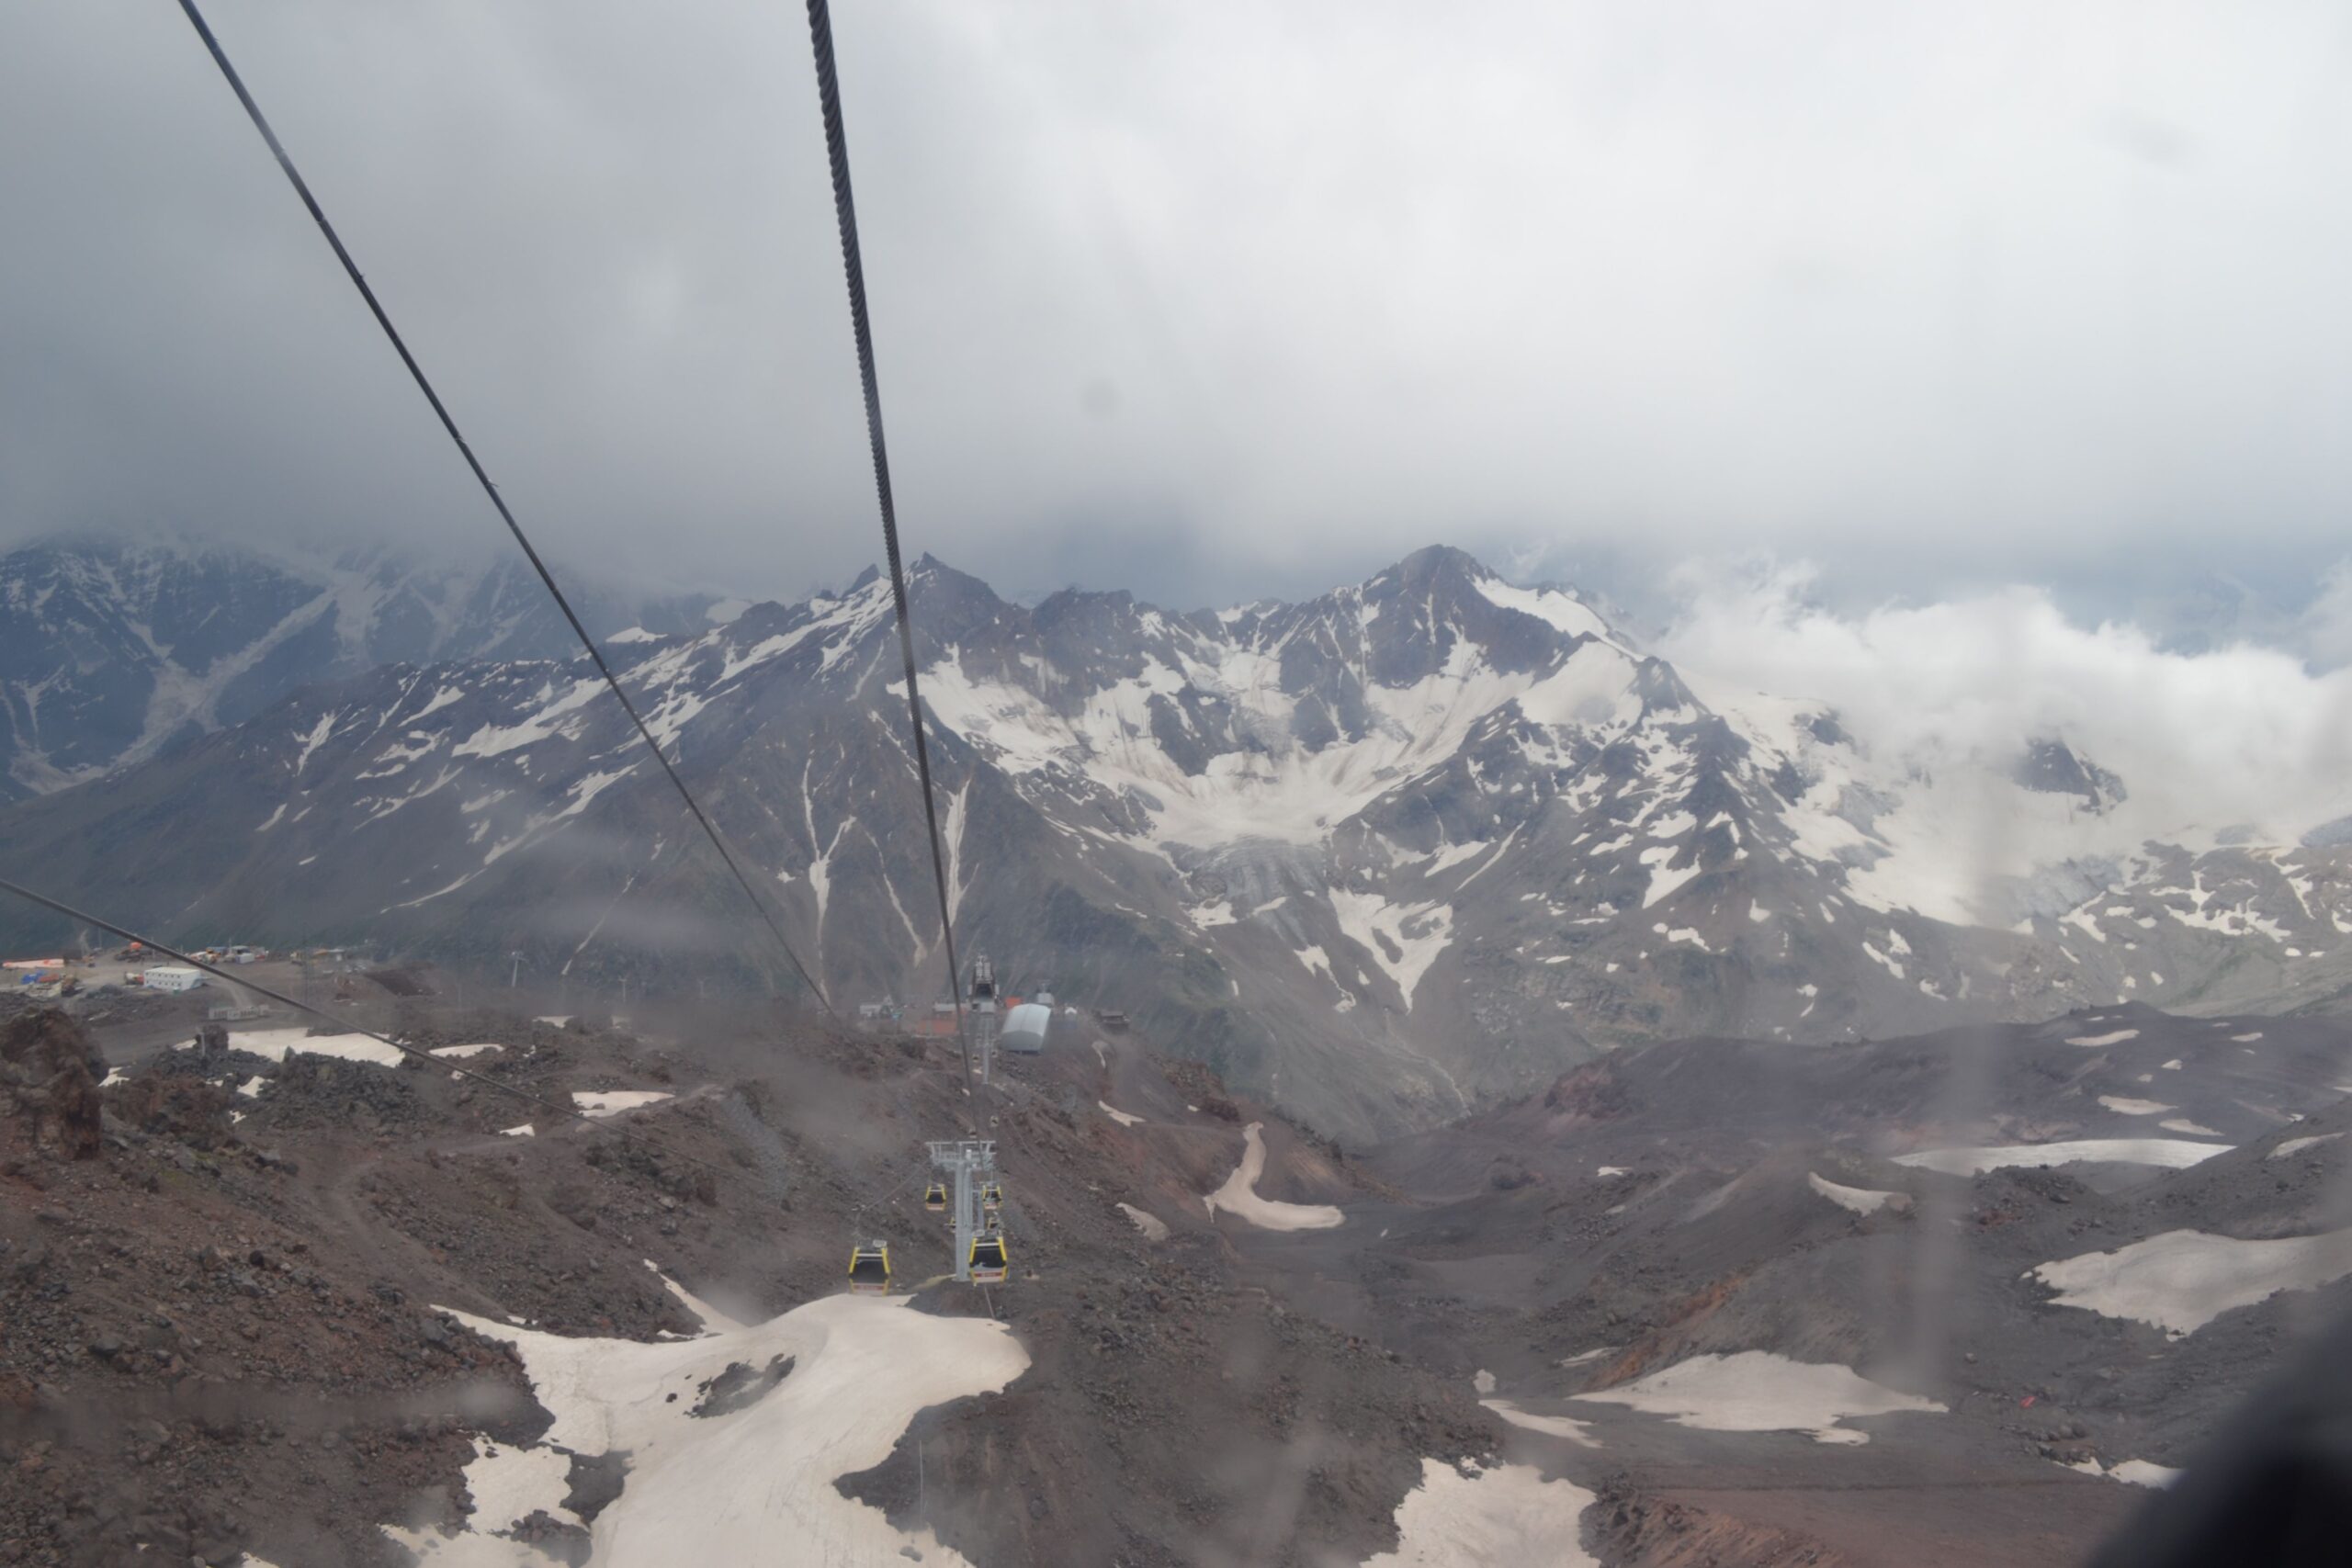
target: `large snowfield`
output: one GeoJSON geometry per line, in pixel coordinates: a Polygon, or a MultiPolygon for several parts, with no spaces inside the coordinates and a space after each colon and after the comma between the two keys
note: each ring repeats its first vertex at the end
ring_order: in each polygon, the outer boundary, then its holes
{"type": "Polygon", "coordinates": [[[541,1443],[526,1449],[484,1449],[466,1472],[476,1508],[469,1531],[447,1540],[429,1530],[387,1529],[431,1568],[545,1568],[548,1560],[525,1545],[492,1535],[539,1508],[564,1521],[568,1461],[557,1450],[591,1457],[620,1450],[630,1455],[624,1490],[593,1522],[594,1563],[619,1568],[664,1568],[670,1564],[845,1568],[906,1561],[900,1548],[911,1548],[928,1568],[967,1562],[928,1533],[896,1530],[879,1510],[842,1495],[834,1481],[881,1462],[922,1408],[1002,1388],[1025,1371],[1029,1358],[1006,1326],[984,1320],[943,1317],[909,1311],[904,1298],[824,1297],[758,1325],[734,1325],[714,1314],[716,1331],[697,1338],[653,1343],[562,1337],[455,1313],[470,1328],[518,1349],[537,1398],[555,1416],[541,1443]],[[783,1381],[750,1405],[728,1414],[694,1417],[698,1386],[737,1361],[762,1371],[781,1356],[795,1362],[783,1381]]]}

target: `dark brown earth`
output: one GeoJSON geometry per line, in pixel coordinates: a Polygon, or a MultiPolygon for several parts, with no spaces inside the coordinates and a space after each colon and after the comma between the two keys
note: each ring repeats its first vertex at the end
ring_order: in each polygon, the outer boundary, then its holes
{"type": "MultiPolygon", "coordinates": [[[[281,1066],[232,1051],[208,1077],[195,1051],[164,1051],[108,1088],[102,1148],[78,1162],[31,1146],[43,1103],[17,1085],[0,1113],[0,1215],[1,1561],[74,1564],[258,1555],[288,1566],[402,1562],[377,1526],[456,1521],[474,1439],[528,1440],[546,1424],[511,1356],[437,1313],[444,1305],[564,1333],[646,1338],[698,1327],[647,1263],[743,1316],[766,1316],[839,1288],[852,1236],[888,1238],[910,1287],[946,1263],[935,1222],[920,1208],[922,1137],[984,1132],[999,1140],[1016,1278],[987,1292],[943,1283],[922,1292],[922,1310],[995,1313],[1015,1325],[1034,1366],[1002,1394],[928,1413],[893,1460],[844,1488],[936,1528],[983,1562],[1352,1562],[1396,1540],[1392,1516],[1427,1455],[1491,1453],[1500,1429],[1465,1393],[1235,1279],[1236,1255],[1193,1200],[1240,1157],[1239,1107],[1188,1066],[1175,1087],[1140,1049],[1122,1046],[1137,1105],[1183,1124],[1122,1130],[1097,1111],[1110,1070],[1091,1054],[1022,1064],[969,1100],[957,1094],[952,1049],[836,1034],[808,1025],[744,1024],[755,1043],[676,1054],[609,1032],[413,1008],[407,1035],[419,1046],[494,1041],[503,1047],[449,1065],[391,1067],[297,1054],[281,1066]],[[503,1091],[566,1103],[573,1089],[662,1089],[675,1100],[589,1124],[503,1091]],[[1164,1211],[1178,1235],[1148,1246],[1114,1200],[1164,1211]],[[1223,1111],[1182,1111],[1186,1092],[1223,1111]]],[[[584,1550],[575,1528],[524,1529],[556,1562],[584,1550]]],[[[746,1368],[746,1384],[702,1395],[756,1399],[776,1370],[746,1368]]],[[[46,1013],[38,1027],[80,1049],[79,1031],[46,1013]]],[[[626,1462],[604,1464],[590,1490],[626,1484],[626,1462]]],[[[1328,1173],[1327,1157],[1302,1143],[1303,1168],[1328,1173]]]]}

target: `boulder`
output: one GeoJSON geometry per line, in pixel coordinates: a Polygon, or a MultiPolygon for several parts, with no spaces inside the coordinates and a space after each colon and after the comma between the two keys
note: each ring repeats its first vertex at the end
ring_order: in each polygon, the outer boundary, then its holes
{"type": "Polygon", "coordinates": [[[60,1009],[45,1008],[17,1015],[0,1027],[0,1087],[15,1113],[28,1122],[31,1146],[62,1160],[98,1158],[103,1150],[103,1098],[97,1087],[107,1073],[103,1057],[82,1027],[60,1009]]]}

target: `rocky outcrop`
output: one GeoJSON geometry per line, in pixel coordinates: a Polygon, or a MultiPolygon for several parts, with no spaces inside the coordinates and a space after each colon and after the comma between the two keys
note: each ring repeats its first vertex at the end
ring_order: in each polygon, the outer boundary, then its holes
{"type": "Polygon", "coordinates": [[[18,1016],[0,1029],[0,1083],[34,1150],[62,1160],[92,1159],[101,1154],[103,1100],[98,1086],[105,1074],[104,1060],[85,1032],[62,1010],[43,1009],[18,1016]]]}

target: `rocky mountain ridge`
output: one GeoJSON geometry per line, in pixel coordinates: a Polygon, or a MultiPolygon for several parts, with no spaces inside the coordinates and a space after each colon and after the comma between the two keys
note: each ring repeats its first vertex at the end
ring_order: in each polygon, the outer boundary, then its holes
{"type": "MultiPolygon", "coordinates": [[[[2226,831],[2154,836],[2123,779],[2053,736],[1965,770],[1928,771],[1855,735],[1822,705],[1694,681],[1626,639],[1571,589],[1512,586],[1461,552],[1434,547],[1317,600],[1180,615],[1116,593],[1066,592],[1027,607],[927,557],[911,578],[958,942],[1013,979],[1126,1010],[1171,1043],[1336,1133],[1357,1136],[1461,1113],[1625,1043],[1710,1033],[1823,1042],[2137,999],[2184,1011],[2327,1003],[2352,981],[2352,881],[2341,844],[2238,842],[2226,831]],[[1997,822],[2001,855],[1970,836],[1997,822]]],[[[363,935],[448,961],[517,951],[537,974],[600,993],[777,975],[783,965],[594,676],[574,660],[396,665],[291,695],[246,722],[99,780],[0,813],[0,853],[27,875],[162,931],[277,942],[363,935]]],[[[888,586],[872,573],[842,592],[752,607],[723,627],[612,639],[624,680],[838,1004],[940,993],[938,907],[918,816],[888,586]]],[[[0,931],[31,942],[53,931],[14,911],[0,931]]]]}
{"type": "MultiPolygon", "coordinates": [[[[387,663],[566,655],[575,643],[537,580],[518,559],[471,565],[424,562],[380,547],[316,558],[265,554],[198,541],[135,544],[98,539],[31,543],[0,555],[0,800],[50,792],[150,758],[177,743],[254,716],[302,683],[363,673],[387,663]]],[[[708,624],[699,613],[708,599],[650,600],[589,588],[577,597],[592,629],[610,633],[640,624],[679,631],[708,624]]]]}

